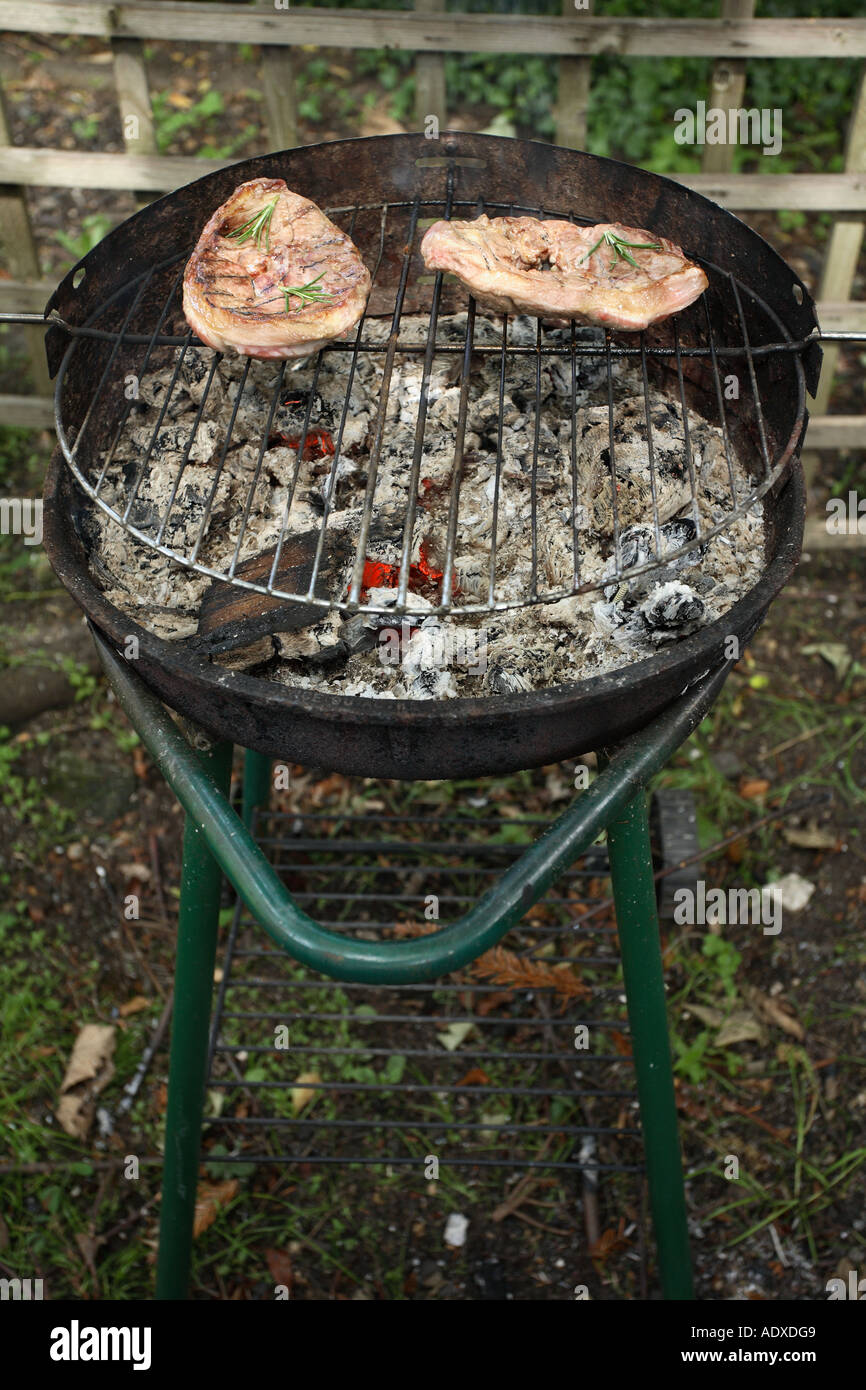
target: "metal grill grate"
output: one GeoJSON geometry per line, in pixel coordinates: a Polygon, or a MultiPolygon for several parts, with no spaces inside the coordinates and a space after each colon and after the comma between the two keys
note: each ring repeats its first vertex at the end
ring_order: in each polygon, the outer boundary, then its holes
{"type": "MultiPolygon", "coordinates": [[[[137,541],[190,570],[275,599],[350,612],[462,614],[512,609],[602,588],[665,566],[728,529],[768,492],[786,468],[798,441],[805,392],[800,350],[769,305],[730,274],[685,249],[706,270],[711,288],[685,312],[637,336],[585,328],[554,329],[536,320],[534,344],[515,341],[513,319],[499,317],[495,342],[477,340],[480,315],[470,297],[462,342],[447,341],[438,330],[452,289],[441,272],[426,276],[416,248],[423,225],[439,217],[505,213],[582,218],[566,210],[455,199],[450,178],[445,199],[325,209],[355,239],[374,275],[371,302],[351,341],[330,343],[299,368],[277,367],[256,442],[258,449],[229,564],[215,569],[201,555],[228,455],[235,443],[240,389],[223,438],[208,465],[207,496],[195,534],[182,546],[166,537],[221,358],[183,329],[179,289],[188,252],[153,266],[119,290],[74,333],[57,379],[56,426],[65,457],[86,494],[137,541]],[[412,357],[423,362],[411,460],[407,466],[393,604],[370,602],[365,574],[395,362],[412,357]],[[478,362],[492,357],[498,365],[499,425],[492,489],[492,519],[483,592],[464,594],[453,585],[462,532],[460,505],[467,417],[478,362]],[[413,607],[412,577],[423,461],[433,435],[441,443],[441,430],[429,420],[430,369],[445,356],[458,363],[459,408],[449,443],[451,458],[440,585],[433,602],[413,607]],[[571,379],[570,456],[562,502],[570,510],[571,570],[565,582],[550,582],[539,559],[539,441],[545,410],[542,373],[554,360],[564,363],[571,379]],[[346,389],[323,495],[323,509],[310,570],[302,587],[285,586],[279,566],[293,528],[303,458],[314,429],[313,404],[324,366],[338,354],[348,358],[346,389]],[[604,384],[599,399],[606,402],[613,565],[602,580],[583,571],[578,514],[584,487],[577,461],[578,412],[573,408],[580,370],[589,363],[600,370],[604,384]],[[503,493],[502,407],[511,364],[522,356],[535,362],[534,398],[528,405],[526,440],[531,570],[529,581],[515,596],[500,565],[500,506],[503,493]],[[647,459],[653,508],[646,521],[654,542],[647,562],[629,565],[617,505],[617,414],[613,367],[626,361],[639,368],[645,407],[647,459]],[[263,478],[271,427],[290,385],[305,380],[306,409],[270,572],[251,580],[242,569],[251,505],[263,478]],[[360,361],[371,354],[382,368],[381,394],[370,431],[362,512],[350,561],[329,574],[327,556],[351,390],[360,361]],[[189,353],[201,352],[209,368],[194,422],[182,443],[164,514],[146,526],[136,523],[136,504],[189,353]],[[675,405],[681,422],[684,446],[683,473],[695,532],[679,547],[662,549],[650,383],[675,405]],[[159,365],[174,360],[171,382],[149,439],[117,500],[105,483],[136,415],[123,383],[132,375],[145,383],[159,365]],[[702,480],[693,458],[688,411],[695,408],[722,431],[731,494],[710,526],[700,515],[702,480]],[[76,352],[100,351],[98,381],[79,428],[67,423],[63,381],[76,352]],[[767,394],[787,373],[795,380],[800,403],[797,426],[788,440],[776,441],[764,415],[767,394]],[[407,305],[429,304],[423,342],[406,331],[407,305]],[[725,394],[724,368],[733,362],[742,374],[742,396],[734,409],[725,394]],[[381,315],[387,304],[391,324],[384,342],[371,337],[372,308],[381,315]],[[735,481],[735,456],[747,460],[752,482],[735,481]],[[394,237],[403,249],[393,264],[394,237]]],[[[241,372],[241,389],[251,372],[249,359],[241,372]]]]}
{"type": "MultiPolygon", "coordinates": [[[[605,894],[606,853],[596,845],[506,939],[507,955],[493,976],[475,967],[433,984],[377,989],[321,979],[261,943],[261,933],[239,905],[228,933],[213,1020],[209,1088],[220,1096],[218,1112],[207,1119],[205,1147],[228,1163],[386,1165],[424,1170],[428,1155],[454,1170],[545,1169],[573,1175],[595,1218],[615,1227],[628,1191],[632,1203],[643,1169],[639,1118],[613,922],[605,894]],[[502,971],[542,965],[547,978],[560,966],[587,988],[578,998],[549,984],[505,984],[502,971]],[[291,1088],[311,1072],[312,1099],[296,1113],[291,1088]]],[[[431,894],[439,900],[438,928],[459,917],[546,824],[544,817],[435,816],[412,810],[401,816],[322,813],[260,815],[255,834],[302,908],[337,931],[370,936],[393,932],[395,922],[422,923],[431,894]]]]}

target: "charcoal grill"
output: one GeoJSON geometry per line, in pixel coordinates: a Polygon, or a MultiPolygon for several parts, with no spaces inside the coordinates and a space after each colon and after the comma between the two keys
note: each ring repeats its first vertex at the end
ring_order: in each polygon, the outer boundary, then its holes
{"type": "MultiPolygon", "coordinates": [[[[57,440],[45,487],[44,539],[55,572],[90,618],[111,684],[187,813],[177,975],[178,1012],[173,1033],[159,1284],[161,1296],[182,1297],[187,1283],[221,869],[276,944],[319,973],[351,982],[398,986],[438,979],[496,944],[603,829],[607,828],[651,1195],[663,1284],[669,1297],[690,1297],[688,1247],[644,794],[645,785],[708,709],[727,674],[730,637],[747,642],[798,561],[805,499],[798,455],[806,426],[805,392],[816,388],[821,351],[813,301],[795,274],[757,234],[706,199],[667,179],[612,161],[544,145],[458,133],[433,142],[407,135],[314,146],[251,160],[193,183],[145,209],[115,230],[67,276],[48,305],[47,350],[56,388],[57,440]],[[146,551],[261,601],[261,612],[298,610],[414,616],[420,611],[412,583],[418,500],[430,411],[422,385],[390,602],[372,599],[364,584],[389,386],[395,362],[413,354],[428,367],[443,352],[453,353],[460,397],[445,510],[439,588],[425,610],[456,618],[534,606],[631,579],[617,511],[615,364],[629,361],[639,368],[646,407],[652,499],[650,572],[675,556],[661,552],[651,425],[651,390],[666,394],[684,420],[686,496],[702,543],[723,532],[750,508],[762,506],[766,551],[761,579],[723,617],[646,659],[587,681],[529,693],[447,701],[381,701],[289,688],[214,664],[196,640],[162,641],[109,602],[88,565],[90,522],[98,508],[146,551]],[[180,314],[179,279],[198,230],[239,181],[276,176],[317,202],[352,235],[375,274],[370,305],[354,337],[318,353],[313,373],[340,354],[352,373],[365,353],[380,354],[384,395],[372,431],[364,504],[349,566],[334,578],[326,565],[330,512],[348,403],[336,438],[314,563],[301,585],[286,581],[279,553],[292,542],[288,508],[271,568],[250,581],[240,562],[246,510],[232,563],[215,569],[202,557],[210,509],[231,444],[231,428],[219,450],[199,531],[184,548],[167,543],[166,515],[145,526],[136,519],[135,500],[153,453],[145,446],[119,500],[104,483],[133,411],[123,385],[189,353],[193,340],[180,314]],[[272,757],[360,775],[408,780],[483,775],[548,764],[587,749],[620,746],[596,781],[460,920],[428,936],[398,941],[327,930],[301,911],[248,831],[255,807],[267,802],[272,757]],[[417,254],[418,233],[427,220],[482,212],[561,216],[584,222],[613,221],[663,231],[706,270],[711,288],[690,310],[640,336],[559,330],[538,322],[533,343],[512,342],[506,320],[495,343],[477,341],[478,310],[469,299],[463,343],[440,343],[436,325],[467,296],[441,275],[427,276],[417,254]],[[461,545],[460,502],[467,400],[475,361],[494,353],[505,382],[510,359],[527,354],[536,366],[536,410],[526,439],[532,560],[519,593],[503,590],[494,524],[486,558],[486,583],[468,596],[451,580],[461,545]],[[569,481],[573,536],[570,571],[551,580],[540,565],[538,502],[540,381],[545,362],[558,359],[575,380],[585,360],[601,362],[607,376],[613,562],[602,581],[585,573],[576,510],[582,483],[573,465],[569,481]],[[700,488],[688,441],[688,410],[721,425],[729,471],[734,454],[747,462],[748,486],[732,485],[722,514],[700,531],[700,488]],[[247,748],[243,824],[225,799],[231,742],[247,748]],[[212,751],[194,754],[158,701],[190,719],[212,751]],[[409,314],[427,315],[423,341],[410,341],[403,329],[409,314]],[[728,400],[725,378],[733,370],[740,382],[739,398],[728,400]],[[368,323],[384,315],[386,338],[373,341],[368,323]],[[137,639],[137,659],[125,662],[131,636],[137,639]]],[[[289,372],[279,374],[259,435],[259,466],[289,372]]],[[[296,448],[299,466],[314,422],[309,406],[296,448]]],[[[191,433],[171,493],[175,499],[192,444],[191,433]]],[[[494,510],[503,486],[499,449],[493,488],[494,510]]],[[[212,363],[196,422],[206,415],[212,363]]]]}
{"type": "MultiPolygon", "coordinates": [[[[345,773],[411,779],[510,771],[566,757],[576,746],[595,747],[639,729],[700,675],[721,665],[730,636],[747,641],[797,560],[803,517],[802,479],[795,460],[806,423],[805,390],[815,386],[820,362],[814,306],[801,282],[768,245],[734,217],[671,181],[610,161],[537,144],[461,134],[434,143],[412,135],[343,142],[255,159],[207,177],[154,204],[115,230],[62,283],[49,306],[48,354],[57,378],[56,407],[59,444],[46,482],[45,544],[58,575],[117,650],[138,638],[137,671],[165,701],[215,734],[270,756],[316,763],[345,773]],[[538,373],[556,359],[575,375],[587,359],[607,367],[628,360],[639,368],[647,401],[650,388],[724,426],[725,448],[748,459],[752,479],[745,495],[733,494],[713,530],[723,529],[756,501],[763,507],[767,562],[759,581],[724,617],[626,669],[541,691],[459,700],[372,700],[284,686],[215,665],[194,638],[167,643],[109,603],[86,563],[88,516],[102,508],[143,551],[169,556],[177,572],[202,570],[245,595],[261,595],[261,610],[293,604],[313,616],[339,601],[347,611],[386,611],[363,594],[363,570],[374,506],[388,382],[396,360],[419,355],[425,364],[451,351],[460,383],[461,408],[454,434],[441,587],[432,608],[451,615],[549,603],[600,584],[582,571],[581,537],[575,528],[568,582],[549,585],[540,569],[537,527],[538,409],[527,423],[532,563],[518,594],[504,596],[493,528],[487,558],[488,584],[470,600],[449,583],[460,543],[459,504],[466,394],[475,361],[493,353],[504,381],[511,361],[529,355],[538,373]],[[199,227],[239,180],[277,175],[324,206],[353,236],[376,275],[368,313],[351,342],[333,344],[317,356],[315,373],[336,356],[355,364],[372,351],[383,361],[385,385],[370,444],[369,481],[348,583],[339,591],[314,569],[304,590],[281,587],[275,576],[289,530],[281,529],[272,569],[256,583],[238,575],[245,514],[232,563],[213,572],[201,561],[202,539],[231,442],[231,430],[219,449],[199,532],[184,549],[166,545],[166,515],[147,529],[135,524],[135,498],[150,465],[148,447],[115,504],[104,493],[107,464],[130,426],[129,377],[145,380],[156,361],[188,352],[192,339],[179,307],[179,277],[199,227]],[[558,335],[539,324],[534,345],[509,344],[507,323],[497,345],[474,345],[476,314],[470,301],[463,344],[437,343],[437,321],[467,298],[441,275],[426,276],[416,248],[422,223],[442,215],[472,215],[483,208],[490,212],[533,212],[597,221],[615,214],[624,223],[662,229],[706,269],[711,289],[688,311],[642,335],[558,335]],[[429,314],[424,341],[408,343],[401,327],[408,312],[429,314]],[[384,315],[390,327],[384,343],[370,343],[369,317],[384,315]],[[739,400],[726,400],[725,376],[732,370],[741,380],[739,400]]],[[[431,430],[422,390],[406,487],[392,615],[413,613],[413,537],[424,448],[431,430]]],[[[616,413],[609,393],[613,567],[602,582],[612,587],[626,573],[616,510],[616,413]]],[[[329,527],[327,499],[339,460],[344,413],[335,442],[316,564],[321,565],[329,527]]],[[[686,439],[686,480],[692,509],[701,494],[686,439]]],[[[561,500],[579,504],[581,480],[572,473],[561,500]]],[[[300,461],[314,420],[308,407],[296,451],[300,461]]],[[[273,386],[271,413],[290,374],[285,371],[273,386]]],[[[267,413],[261,424],[259,464],[269,431],[267,413]]],[[[628,577],[660,563],[657,551],[628,577]]],[[[494,512],[501,482],[500,450],[493,496],[494,512]]],[[[658,547],[659,514],[647,518],[658,547]]]]}

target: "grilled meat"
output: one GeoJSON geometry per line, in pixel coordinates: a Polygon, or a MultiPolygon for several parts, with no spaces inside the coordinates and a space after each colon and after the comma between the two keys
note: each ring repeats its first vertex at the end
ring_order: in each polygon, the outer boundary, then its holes
{"type": "Polygon", "coordinates": [[[186,319],[203,343],[213,348],[258,358],[301,358],[351,329],[363,315],[372,281],[355,245],[312,201],[288,189],[283,180],[259,178],[240,185],[209,219],[186,267],[183,285],[183,306],[186,319]]]}
{"type": "Polygon", "coordinates": [[[630,331],[641,330],[686,308],[707,288],[708,280],[703,270],[688,260],[674,242],[644,230],[613,223],[582,227],[563,220],[480,216],[473,221],[439,221],[427,229],[420,248],[427,268],[453,272],[483,304],[499,311],[578,320],[630,331]]]}

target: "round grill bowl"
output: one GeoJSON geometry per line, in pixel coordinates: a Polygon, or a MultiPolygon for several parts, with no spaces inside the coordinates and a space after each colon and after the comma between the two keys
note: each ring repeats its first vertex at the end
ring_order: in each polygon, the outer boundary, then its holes
{"type": "MultiPolygon", "coordinates": [[[[620,163],[550,146],[460,133],[432,143],[419,136],[380,137],[315,146],[247,161],[182,188],[123,223],[64,280],[49,305],[76,326],[94,319],[108,300],[152,263],[182,254],[213,210],[239,182],[258,176],[277,177],[322,204],[442,199],[446,172],[460,201],[483,197],[490,203],[573,211],[586,218],[666,229],[664,233],[759,297],[775,324],[768,341],[766,313],[750,322],[752,344],[788,340],[783,351],[758,359],[766,436],[780,475],[763,498],[767,563],[759,582],[724,617],[646,659],[582,682],[529,693],[468,699],[395,701],[333,695],[290,687],[212,664],[184,644],[155,637],[106,600],[88,569],[85,520],[93,503],[83,492],[58,447],[49,466],[44,497],[44,544],[54,571],[94,624],[122,654],[129,636],[138,638],[137,673],[167,704],[211,733],[274,757],[349,774],[407,780],[479,776],[537,766],[614,743],[645,725],[695,681],[727,660],[731,635],[745,645],[798,562],[804,523],[804,486],[798,458],[806,423],[804,386],[814,389],[821,356],[816,344],[800,354],[787,344],[805,340],[815,327],[814,306],[801,282],[772,248],[738,219],[677,183],[620,163]]],[[[58,404],[67,431],[83,422],[109,345],[93,338],[78,342],[65,372],[58,404]]],[[[730,406],[740,443],[758,453],[756,422],[745,397],[730,406]]],[[[48,332],[49,362],[56,373],[70,340],[56,326],[48,332]]],[[[691,404],[707,394],[706,370],[692,357],[688,386],[691,404]]],[[[386,248],[382,288],[393,287],[402,247],[386,248]]],[[[715,327],[720,343],[737,342],[735,326],[720,313],[715,327]]],[[[424,308],[423,297],[406,305],[411,312],[424,308]]]]}

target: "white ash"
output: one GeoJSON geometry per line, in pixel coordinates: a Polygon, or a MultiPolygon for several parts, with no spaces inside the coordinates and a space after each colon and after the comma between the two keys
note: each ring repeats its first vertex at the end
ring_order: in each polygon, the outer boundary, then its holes
{"type": "MultiPolygon", "coordinates": [[[[291,686],[386,698],[449,698],[544,688],[620,668],[720,617],[756,583],[764,564],[764,527],[759,503],[719,535],[650,573],[616,580],[616,574],[664,557],[695,539],[695,513],[703,536],[743,502],[752,486],[746,466],[732,453],[733,491],[722,431],[690,409],[688,421],[696,504],[692,492],[681,404],[654,389],[650,393],[651,470],[647,440],[647,412],[639,369],[615,363],[613,452],[611,456],[605,356],[578,357],[574,403],[570,358],[542,358],[539,420],[536,416],[536,365],[534,355],[509,355],[500,420],[498,352],[474,357],[468,395],[454,570],[456,603],[487,602],[496,501],[495,599],[505,603],[529,597],[532,577],[531,520],[532,455],[537,429],[537,595],[573,588],[575,547],[580,559],[580,582],[612,580],[601,589],[511,611],[424,620],[436,588],[415,592],[396,662],[384,660],[380,630],[398,622],[388,616],[339,612],[336,604],[347,592],[363,508],[389,322],[369,319],[363,337],[382,349],[359,353],[346,406],[351,351],[326,352],[315,380],[313,360],[285,372],[264,450],[261,446],[280,373],[279,364],[226,358],[192,347],[142,382],[141,394],[107,468],[101,496],[122,514],[135,487],[129,521],[147,536],[220,574],[276,545],[280,537],[318,531],[327,512],[328,534],[351,542],[328,590],[335,606],[307,628],[263,638],[219,660],[291,686]],[[442,649],[456,650],[469,629],[484,648],[485,663],[442,662],[442,649]],[[298,461],[308,404],[312,458],[298,461]],[[499,431],[503,461],[497,498],[495,475],[499,431]],[[190,432],[207,388],[205,408],[191,444],[190,432]],[[165,412],[145,466],[154,428],[165,412]],[[336,459],[324,441],[339,445],[336,459]]],[[[177,641],[196,633],[200,602],[213,581],[146,546],[94,507],[91,565],[109,600],[160,637],[177,641]]],[[[396,354],[365,558],[387,567],[399,564],[422,382],[423,356],[396,354]]],[[[460,402],[461,353],[437,354],[432,361],[411,562],[442,569],[460,402]]],[[[509,323],[509,345],[536,345],[536,321],[518,318],[509,323]]],[[[437,340],[462,345],[466,314],[440,318],[437,340]]],[[[400,343],[425,343],[429,321],[420,315],[403,321],[400,343]]],[[[475,345],[499,345],[501,322],[477,316],[475,345]]],[[[363,596],[378,607],[393,605],[397,591],[382,584],[363,596]]],[[[544,343],[571,341],[569,331],[547,330],[544,343]]]]}

